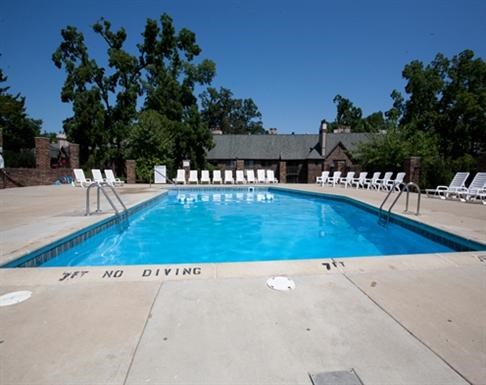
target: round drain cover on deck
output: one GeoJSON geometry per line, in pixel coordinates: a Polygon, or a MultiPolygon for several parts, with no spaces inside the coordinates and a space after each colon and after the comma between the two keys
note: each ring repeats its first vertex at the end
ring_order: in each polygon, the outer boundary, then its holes
{"type": "Polygon", "coordinates": [[[275,276],[277,277],[272,277],[267,280],[266,283],[269,288],[280,291],[287,291],[295,289],[295,282],[287,277],[283,276],[275,276]]]}
{"type": "Polygon", "coordinates": [[[13,305],[24,301],[30,298],[33,292],[29,291],[18,291],[16,292],[11,292],[0,296],[0,307],[13,305]]]}

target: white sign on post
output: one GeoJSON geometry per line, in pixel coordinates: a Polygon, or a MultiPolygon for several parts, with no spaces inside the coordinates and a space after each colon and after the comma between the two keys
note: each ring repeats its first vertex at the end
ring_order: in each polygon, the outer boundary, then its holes
{"type": "Polygon", "coordinates": [[[166,172],[166,166],[164,165],[156,165],[158,166],[154,166],[154,183],[157,184],[163,184],[167,183],[166,172]]]}

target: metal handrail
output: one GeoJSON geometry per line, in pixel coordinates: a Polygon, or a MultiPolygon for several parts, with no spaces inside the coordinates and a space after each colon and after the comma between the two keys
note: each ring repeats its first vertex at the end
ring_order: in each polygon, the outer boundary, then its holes
{"type": "Polygon", "coordinates": [[[90,209],[90,191],[92,187],[97,187],[97,208],[95,212],[97,213],[101,212],[100,205],[100,189],[103,194],[111,206],[114,210],[117,216],[120,216],[120,211],[113,202],[107,193],[104,187],[109,187],[112,191],[115,196],[122,207],[124,212],[126,212],[127,208],[114,188],[115,187],[105,183],[95,182],[90,184],[87,188],[86,197],[86,210],[85,215],[88,216],[91,214],[90,209]]]}
{"type": "MultiPolygon", "coordinates": [[[[415,187],[418,192],[417,209],[415,215],[419,216],[420,209],[421,195],[421,191],[419,186],[413,182],[409,182],[401,189],[399,189],[399,192],[387,211],[385,216],[383,218],[387,220],[384,222],[388,224],[391,212],[396,203],[404,191],[408,192],[407,193],[406,198],[406,205],[404,213],[408,213],[410,187],[415,187]]],[[[384,205],[393,191],[394,191],[397,186],[404,184],[401,182],[395,182],[382,203],[379,209],[379,219],[381,222],[383,209],[384,205]]]]}
{"type": "MultiPolygon", "coordinates": [[[[395,189],[396,186],[403,184],[402,182],[394,182],[393,186],[392,186],[382,203],[379,209],[379,220],[383,219],[382,218],[383,207],[387,201],[391,194],[395,189]]],[[[400,190],[400,192],[390,207],[389,211],[388,209],[388,215],[390,212],[391,208],[392,208],[401,194],[402,192],[402,190],[400,190]]],[[[388,222],[389,218],[389,214],[388,216],[386,222],[388,222]]]]}
{"type": "Polygon", "coordinates": [[[406,186],[407,191],[406,198],[406,204],[405,211],[403,212],[407,213],[408,212],[409,200],[409,192],[410,194],[409,186],[411,187],[415,187],[418,193],[417,203],[417,207],[415,215],[418,216],[420,212],[421,195],[421,191],[419,186],[415,183],[413,182],[409,182],[406,186]]]}

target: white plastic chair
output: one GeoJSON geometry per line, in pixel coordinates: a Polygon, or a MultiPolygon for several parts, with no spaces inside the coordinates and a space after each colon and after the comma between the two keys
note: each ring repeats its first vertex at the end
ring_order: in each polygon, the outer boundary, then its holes
{"type": "Polygon", "coordinates": [[[470,200],[476,198],[482,198],[486,192],[486,172],[478,172],[475,176],[470,184],[467,188],[465,187],[459,190],[457,194],[462,201],[470,200]]]}
{"type": "Polygon", "coordinates": [[[175,182],[177,184],[185,184],[186,182],[185,174],[185,170],[183,169],[178,169],[177,172],[175,182]]]}
{"type": "Polygon", "coordinates": [[[72,182],[73,186],[78,187],[86,187],[93,183],[94,182],[90,179],[85,177],[84,171],[81,169],[73,169],[74,177],[74,181],[72,182]]]}
{"type": "Polygon", "coordinates": [[[252,169],[248,169],[246,170],[247,182],[250,183],[256,183],[255,179],[254,170],[252,169]]]}
{"type": "Polygon", "coordinates": [[[385,172],[384,177],[381,179],[377,179],[375,184],[377,189],[380,190],[382,189],[387,190],[388,188],[389,182],[393,174],[393,172],[385,172]]]}
{"type": "Polygon", "coordinates": [[[246,181],[244,177],[244,171],[242,170],[236,170],[236,184],[240,184],[238,183],[245,184],[246,182],[246,181]]]}
{"type": "Polygon", "coordinates": [[[225,170],[224,177],[224,184],[234,184],[233,171],[231,170],[225,170]]]}
{"type": "Polygon", "coordinates": [[[321,185],[322,186],[326,183],[329,176],[329,171],[322,171],[320,176],[316,177],[316,183],[321,185]]]}
{"type": "Polygon", "coordinates": [[[105,169],[104,171],[105,175],[105,179],[106,183],[114,187],[121,186],[123,186],[124,182],[118,178],[116,178],[113,172],[113,170],[109,169],[105,169]]]}
{"type": "Polygon", "coordinates": [[[340,184],[344,184],[345,188],[347,188],[350,184],[351,186],[355,173],[354,171],[351,171],[347,173],[346,177],[341,177],[339,181],[340,184]]]}
{"type": "Polygon", "coordinates": [[[218,183],[221,184],[223,183],[221,175],[221,170],[214,170],[213,173],[213,178],[212,183],[214,184],[218,183]]]}
{"type": "Polygon", "coordinates": [[[257,183],[266,183],[265,172],[266,171],[262,169],[258,169],[257,172],[257,183]]]}
{"type": "Polygon", "coordinates": [[[328,183],[333,185],[334,188],[336,185],[339,181],[341,177],[341,171],[334,171],[333,176],[328,178],[328,183]]]}
{"type": "Polygon", "coordinates": [[[406,174],[405,172],[398,172],[394,180],[388,180],[385,187],[387,191],[393,188],[394,186],[395,191],[400,191],[400,187],[403,182],[404,178],[406,174]]]}
{"type": "Polygon", "coordinates": [[[267,169],[266,171],[267,179],[267,183],[278,183],[278,180],[275,178],[274,171],[270,169],[267,169]]]}
{"type": "Polygon", "coordinates": [[[449,194],[453,193],[457,193],[461,191],[465,188],[465,183],[469,175],[469,172],[457,172],[453,178],[449,186],[441,185],[438,186],[434,189],[426,189],[425,191],[428,198],[432,193],[432,196],[437,196],[441,198],[441,199],[445,199],[449,197],[449,194]]]}
{"type": "Polygon", "coordinates": [[[351,183],[352,186],[356,186],[356,190],[357,189],[360,187],[364,188],[366,179],[368,173],[366,172],[360,172],[358,178],[353,178],[352,182],[351,183]]]}
{"type": "Polygon", "coordinates": [[[372,178],[366,178],[364,183],[366,186],[368,190],[372,188],[376,188],[378,187],[377,182],[377,180],[379,180],[381,173],[382,172],[374,172],[372,176],[372,178]]]}
{"type": "Polygon", "coordinates": [[[198,171],[196,170],[190,170],[189,174],[188,183],[189,184],[193,183],[197,184],[199,183],[198,176],[198,171]]]}
{"type": "Polygon", "coordinates": [[[105,181],[100,170],[98,169],[92,169],[91,171],[93,178],[93,180],[94,182],[102,184],[106,182],[105,181]]]}
{"type": "Polygon", "coordinates": [[[203,184],[205,183],[210,184],[210,181],[209,170],[202,170],[201,172],[201,176],[200,183],[203,184]]]}

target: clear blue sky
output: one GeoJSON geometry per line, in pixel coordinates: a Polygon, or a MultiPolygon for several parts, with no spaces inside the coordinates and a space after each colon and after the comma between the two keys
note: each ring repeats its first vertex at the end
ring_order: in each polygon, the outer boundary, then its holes
{"type": "Polygon", "coordinates": [[[486,55],[486,0],[333,0],[277,0],[191,0],[84,0],[80,1],[40,0],[2,0],[0,7],[0,66],[6,74],[12,92],[19,92],[26,97],[29,115],[44,121],[43,130],[62,131],[62,121],[71,115],[71,105],[61,103],[59,95],[66,74],[53,65],[50,57],[61,41],[60,30],[67,25],[73,25],[83,32],[92,56],[101,62],[106,58],[105,45],[91,31],[91,25],[101,17],[110,20],[115,28],[124,26],[128,33],[128,49],[134,53],[147,18],[158,18],[163,11],[172,16],[177,29],[185,26],[194,32],[203,51],[201,57],[215,60],[218,72],[212,86],[226,86],[239,98],[253,98],[263,115],[264,127],[277,127],[280,133],[316,133],[321,119],[334,120],[336,110],[332,100],[337,93],[352,100],[367,115],[376,111],[389,109],[391,104],[390,93],[394,88],[403,92],[404,83],[400,74],[404,65],[415,59],[429,63],[439,51],[449,57],[469,48],[484,59],[486,55]]]}

